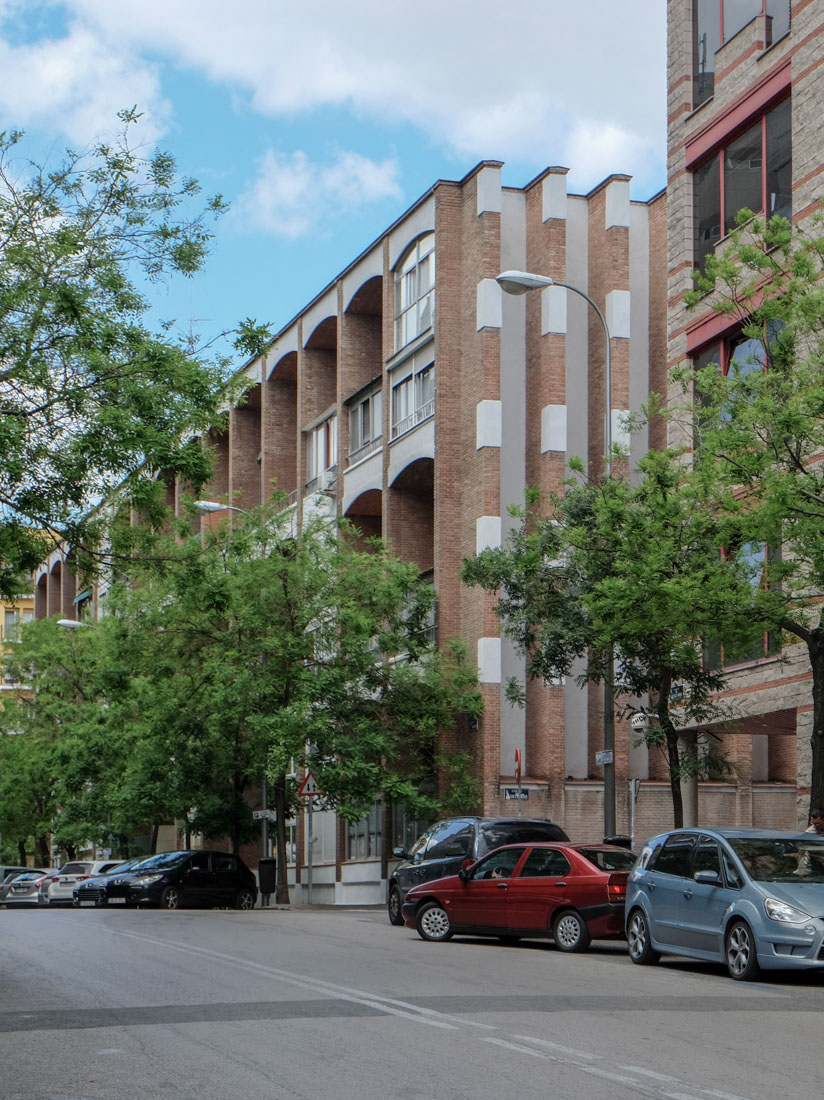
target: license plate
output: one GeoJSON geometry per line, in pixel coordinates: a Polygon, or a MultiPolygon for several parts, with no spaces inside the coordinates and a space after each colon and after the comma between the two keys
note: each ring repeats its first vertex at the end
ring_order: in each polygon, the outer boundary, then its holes
{"type": "Polygon", "coordinates": [[[125,905],[126,900],[125,897],[111,897],[107,900],[109,905],[117,904],[121,904],[125,905]]]}
{"type": "Polygon", "coordinates": [[[81,900],[79,903],[80,907],[87,907],[94,906],[96,902],[89,900],[81,900]]]}

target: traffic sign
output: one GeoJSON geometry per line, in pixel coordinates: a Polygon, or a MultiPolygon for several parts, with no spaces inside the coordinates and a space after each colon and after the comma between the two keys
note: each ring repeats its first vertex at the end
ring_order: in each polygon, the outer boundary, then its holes
{"type": "Polygon", "coordinates": [[[253,820],[267,820],[270,822],[276,822],[276,813],[274,810],[266,809],[264,810],[257,810],[253,811],[253,820]]]}
{"type": "Polygon", "coordinates": [[[311,772],[308,772],[301,784],[297,792],[298,796],[305,798],[314,798],[321,795],[322,793],[314,776],[311,772]]]}

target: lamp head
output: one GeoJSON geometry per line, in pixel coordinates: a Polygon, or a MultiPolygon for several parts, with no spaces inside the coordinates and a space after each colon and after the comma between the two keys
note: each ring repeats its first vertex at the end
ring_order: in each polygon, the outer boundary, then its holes
{"type": "Polygon", "coordinates": [[[555,281],[550,277],[522,271],[511,270],[503,272],[496,277],[496,281],[506,293],[517,295],[525,294],[529,290],[555,285],[555,281]]]}
{"type": "Polygon", "coordinates": [[[227,506],[214,501],[202,500],[196,500],[193,505],[196,511],[202,514],[206,514],[224,510],[226,510],[227,506]]]}

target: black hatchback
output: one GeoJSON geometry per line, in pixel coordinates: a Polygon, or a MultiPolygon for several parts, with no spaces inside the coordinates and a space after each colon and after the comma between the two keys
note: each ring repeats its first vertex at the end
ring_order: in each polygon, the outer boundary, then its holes
{"type": "Polygon", "coordinates": [[[458,873],[465,858],[478,859],[488,852],[504,845],[548,841],[568,841],[569,837],[560,826],[546,819],[512,818],[461,817],[439,820],[421,835],[408,852],[401,848],[394,848],[393,855],[403,860],[389,877],[387,901],[389,920],[394,925],[403,925],[402,905],[408,890],[417,885],[458,873]]]}
{"type": "Polygon", "coordinates": [[[254,875],[239,858],[229,853],[205,850],[186,850],[158,854],[143,861],[133,873],[115,877],[106,890],[108,906],[123,905],[130,907],[158,907],[166,909],[224,907],[246,910],[254,908],[257,898],[257,885],[254,875]]]}

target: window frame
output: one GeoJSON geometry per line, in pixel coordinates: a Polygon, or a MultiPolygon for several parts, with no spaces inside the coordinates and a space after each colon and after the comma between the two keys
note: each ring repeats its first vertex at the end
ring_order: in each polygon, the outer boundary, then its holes
{"type": "Polygon", "coordinates": [[[372,453],[382,445],[383,413],[382,386],[378,382],[365,394],[349,405],[349,424],[348,459],[350,464],[372,453]],[[364,418],[368,420],[367,433],[369,437],[364,437],[364,418]],[[357,424],[357,433],[352,429],[357,424]]]}
{"type": "Polygon", "coordinates": [[[697,109],[714,96],[714,85],[715,69],[707,71],[706,66],[710,57],[730,41],[755,19],[765,15],[773,21],[769,28],[770,34],[769,47],[789,33],[792,21],[790,0],[755,0],[755,4],[760,7],[742,23],[727,26],[727,0],[705,0],[707,11],[702,14],[702,0],[693,0],[692,11],[692,58],[693,108],[697,109]],[[701,82],[699,68],[702,61],[705,67],[704,74],[713,78],[709,85],[704,79],[705,88],[709,87],[705,94],[700,93],[701,82]],[[779,8],[786,6],[786,23],[781,22],[775,32],[775,21],[779,8]],[[715,34],[710,42],[708,38],[713,21],[715,34]],[[713,12],[717,13],[717,20],[712,19],[713,12]],[[703,28],[704,34],[698,34],[703,28]]]}
{"type": "Polygon", "coordinates": [[[396,382],[393,378],[390,389],[390,438],[394,440],[412,430],[420,424],[434,415],[435,407],[435,364],[433,359],[421,367],[397,372],[402,375],[396,382]],[[397,408],[403,395],[403,408],[397,408]]]}
{"type": "Polygon", "coordinates": [[[395,272],[394,347],[398,352],[434,326],[435,293],[436,280],[435,231],[430,231],[417,238],[405,252],[398,263],[395,272]]]}
{"type": "Polygon", "coordinates": [[[760,158],[759,172],[759,201],[752,213],[765,217],[771,217],[776,214],[792,219],[792,96],[782,89],[782,95],[733,130],[701,160],[690,166],[693,215],[693,267],[703,271],[705,260],[733,230],[738,212],[748,206],[745,202],[730,213],[732,180],[727,168],[730,150],[749,133],[759,128],[760,158]],[[769,182],[775,173],[789,168],[788,190],[785,203],[775,201],[783,192],[769,192],[769,182]],[[788,110],[786,125],[768,135],[769,119],[776,121],[778,111],[788,110]],[[699,236],[702,224],[708,220],[711,225],[710,231],[702,240],[699,236]],[[776,162],[775,157],[786,150],[788,144],[789,160],[776,162]],[[772,210],[767,209],[772,198],[772,210]],[[713,224],[717,213],[718,224],[713,224]]]}

